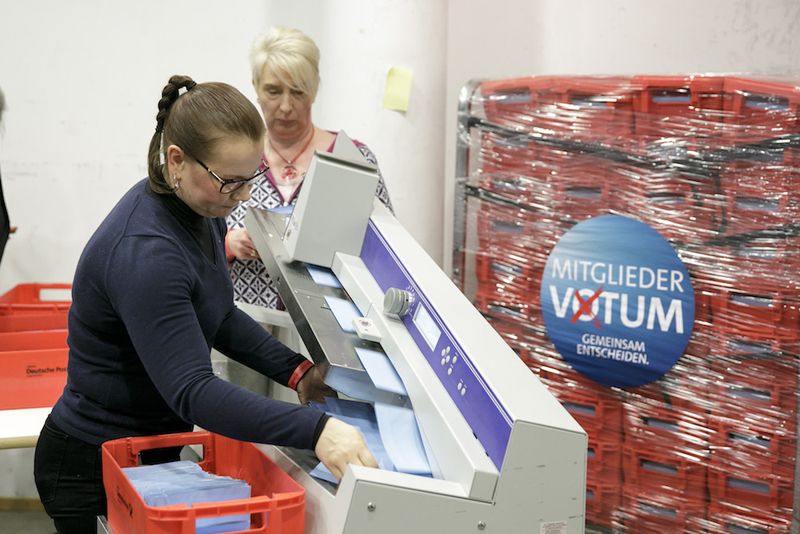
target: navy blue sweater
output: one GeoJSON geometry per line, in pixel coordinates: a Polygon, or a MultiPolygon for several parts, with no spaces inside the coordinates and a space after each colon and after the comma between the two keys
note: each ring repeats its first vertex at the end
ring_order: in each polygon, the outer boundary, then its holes
{"type": "Polygon", "coordinates": [[[193,425],[240,440],[308,448],[314,447],[315,431],[324,414],[314,409],[277,401],[250,392],[213,375],[210,359],[211,347],[285,385],[304,358],[279,343],[246,314],[234,307],[231,281],[224,252],[225,221],[203,218],[182,205],[185,213],[175,213],[175,198],[153,194],[145,179],[134,186],[112,210],[89,241],[79,261],[73,284],[73,301],[69,314],[69,354],[67,386],[52,412],[55,424],[68,434],[94,445],[119,437],[189,431],[193,425]],[[206,254],[191,225],[201,225],[211,234],[206,254]]]}

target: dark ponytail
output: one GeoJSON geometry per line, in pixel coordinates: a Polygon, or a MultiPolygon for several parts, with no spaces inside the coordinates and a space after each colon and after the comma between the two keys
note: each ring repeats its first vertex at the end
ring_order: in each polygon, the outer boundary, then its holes
{"type": "Polygon", "coordinates": [[[265,126],[258,112],[251,102],[235,88],[227,84],[216,82],[197,84],[189,76],[173,75],[162,91],[162,97],[158,103],[156,130],[151,140],[148,153],[148,175],[151,188],[157,193],[166,194],[174,192],[174,188],[168,180],[166,163],[161,163],[162,154],[166,162],[166,148],[174,143],[193,156],[201,159],[209,159],[216,143],[226,137],[242,136],[259,143],[265,134],[265,126]],[[178,93],[183,88],[187,89],[187,93],[178,93]]]}
{"type": "Polygon", "coordinates": [[[189,89],[196,84],[189,76],[173,75],[163,89],[161,98],[158,103],[157,124],[149,146],[148,157],[148,175],[151,188],[156,192],[164,194],[173,192],[174,188],[167,181],[166,172],[166,165],[161,163],[162,141],[164,126],[173,105],[179,96],[179,90],[184,87],[189,89]]]}

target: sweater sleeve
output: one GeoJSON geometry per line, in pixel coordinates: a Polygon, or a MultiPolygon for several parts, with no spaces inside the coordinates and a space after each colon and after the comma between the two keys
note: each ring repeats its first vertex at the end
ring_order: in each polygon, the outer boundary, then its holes
{"type": "MultiPolygon", "coordinates": [[[[321,413],[313,409],[262,397],[221,379],[212,373],[209,341],[205,337],[193,304],[206,288],[199,287],[193,278],[190,264],[178,245],[163,237],[125,237],[111,253],[106,276],[106,285],[110,301],[124,323],[136,352],[153,384],[171,409],[185,421],[235,439],[312,449],[321,413]]],[[[289,366],[294,354],[273,339],[260,336],[258,340],[250,339],[251,334],[245,326],[246,343],[263,349],[265,359],[274,363],[276,369],[289,366]]]]}
{"type": "Polygon", "coordinates": [[[291,379],[298,367],[308,361],[301,355],[294,352],[279,342],[246,313],[234,307],[224,320],[218,332],[213,346],[227,356],[276,381],[285,386],[292,386],[291,379]]]}

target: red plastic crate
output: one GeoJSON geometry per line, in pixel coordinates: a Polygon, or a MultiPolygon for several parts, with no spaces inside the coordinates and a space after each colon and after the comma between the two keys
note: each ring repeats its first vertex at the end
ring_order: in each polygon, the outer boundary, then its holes
{"type": "Polygon", "coordinates": [[[635,91],[629,77],[613,77],[586,76],[582,77],[560,77],[553,83],[560,94],[559,115],[552,128],[557,135],[564,135],[578,140],[599,143],[621,144],[630,142],[634,131],[633,99],[635,91]]]}
{"type": "Polygon", "coordinates": [[[623,405],[623,427],[626,445],[634,446],[647,450],[666,452],[678,451],[683,454],[699,459],[706,458],[709,441],[712,431],[709,425],[708,416],[704,410],[692,409],[687,404],[669,405],[663,403],[657,404],[650,400],[643,401],[630,399],[623,405]]]}
{"type": "Polygon", "coordinates": [[[728,465],[718,465],[711,463],[708,470],[708,479],[710,498],[712,502],[730,504],[752,508],[761,511],[766,514],[782,508],[791,508],[793,504],[793,484],[774,474],[756,471],[739,471],[728,465]]]}
{"type": "Polygon", "coordinates": [[[202,518],[251,514],[251,529],[245,532],[269,534],[302,534],[304,530],[304,515],[305,493],[303,488],[252,444],[234,440],[207,432],[197,432],[155,436],[117,439],[102,445],[103,479],[108,502],[108,525],[115,533],[134,532],[144,534],[182,534],[194,532],[196,520],[202,518]],[[121,469],[139,465],[138,455],[143,450],[196,444],[203,445],[203,460],[198,464],[207,472],[244,480],[251,486],[252,498],[208,503],[197,503],[193,505],[147,506],[121,469]]]}
{"type": "Polygon", "coordinates": [[[20,284],[0,296],[0,315],[27,313],[37,314],[51,312],[61,312],[67,310],[71,303],[69,292],[72,284],[29,284],[20,284]]]}
{"type": "Polygon", "coordinates": [[[792,509],[777,510],[767,514],[747,507],[727,505],[723,503],[711,502],[708,509],[707,532],[714,534],[784,534],[790,532],[792,521],[792,509]]]}
{"type": "Polygon", "coordinates": [[[623,506],[621,512],[621,523],[615,526],[620,531],[631,534],[646,534],[689,533],[696,534],[705,533],[703,524],[706,516],[705,502],[641,492],[634,488],[623,491],[623,506]]]}
{"type": "Polygon", "coordinates": [[[68,350],[65,345],[63,348],[56,348],[32,350],[13,350],[0,352],[0,409],[14,409],[44,407],[52,406],[60,396],[66,383],[67,371],[68,350]]]}
{"type": "Polygon", "coordinates": [[[504,255],[512,250],[519,255],[519,262],[528,262],[527,256],[531,250],[542,248],[541,234],[551,230],[547,228],[553,219],[538,211],[495,202],[482,201],[476,213],[478,238],[481,251],[490,255],[504,255]]]}
{"type": "MultiPolygon", "coordinates": [[[[726,98],[723,87],[724,78],[719,76],[680,76],[640,75],[633,77],[631,82],[636,91],[633,96],[634,102],[634,109],[639,113],[643,113],[655,117],[671,117],[676,116],[695,117],[697,112],[704,110],[719,111],[723,109],[726,98]]],[[[637,117],[636,127],[637,131],[641,125],[637,117]]]]}
{"type": "MultiPolygon", "coordinates": [[[[478,165],[477,174],[482,178],[488,175],[507,175],[533,178],[544,177],[545,167],[539,164],[539,157],[540,145],[535,139],[524,133],[504,135],[483,130],[480,134],[480,143],[473,148],[478,157],[472,159],[478,165]]],[[[491,190],[502,194],[516,190],[526,195],[532,194],[525,188],[515,187],[513,182],[509,184],[501,183],[496,188],[486,183],[481,184],[491,190]]]]}
{"type": "Polygon", "coordinates": [[[527,307],[533,312],[540,310],[540,290],[542,271],[540,266],[533,270],[532,266],[515,264],[510,261],[501,259],[482,257],[478,256],[476,260],[477,290],[477,301],[484,303],[494,303],[512,307],[527,307]]]}
{"type": "Polygon", "coordinates": [[[742,377],[747,378],[752,377],[760,381],[776,382],[778,386],[790,389],[797,388],[797,373],[798,363],[797,358],[800,353],[800,340],[789,338],[768,337],[755,335],[745,331],[734,333],[720,330],[709,347],[709,354],[712,361],[711,371],[718,374],[712,378],[718,382],[723,382],[727,378],[742,377]]]}
{"type": "Polygon", "coordinates": [[[68,320],[68,310],[59,310],[59,311],[44,313],[16,313],[8,315],[0,315],[0,332],[15,332],[26,331],[66,329],[68,320]]]}
{"type": "MultiPolygon", "coordinates": [[[[739,241],[729,245],[706,246],[705,252],[716,262],[718,271],[728,271],[723,276],[728,279],[727,287],[766,287],[770,284],[773,288],[786,289],[800,289],[800,236],[780,236],[755,238],[739,241]]],[[[800,290],[797,294],[800,300],[800,290]]]]}
{"type": "Polygon", "coordinates": [[[558,220],[578,222],[587,218],[614,212],[628,212],[628,200],[631,196],[629,183],[624,179],[624,174],[612,171],[614,164],[607,160],[590,155],[568,152],[557,149],[543,150],[543,159],[551,169],[548,180],[550,190],[549,195],[553,217],[558,220]]]}
{"type": "Polygon", "coordinates": [[[486,118],[491,122],[504,123],[519,123],[524,122],[539,124],[543,118],[543,109],[554,104],[560,100],[560,94],[556,89],[554,78],[545,76],[531,76],[511,79],[485,81],[480,84],[478,101],[482,104],[486,118]]]}
{"type": "Polygon", "coordinates": [[[621,433],[614,437],[606,436],[592,436],[588,439],[587,456],[587,478],[592,478],[619,487],[621,482],[622,470],[622,438],[621,433]]]}
{"type": "Polygon", "coordinates": [[[788,424],[784,427],[756,419],[734,419],[726,417],[713,417],[711,423],[714,430],[711,441],[711,465],[721,468],[728,466],[736,466],[740,471],[770,473],[789,483],[793,482],[797,439],[796,424],[788,424]]]}
{"type": "Polygon", "coordinates": [[[505,162],[501,168],[497,162],[483,162],[478,179],[471,183],[502,201],[506,201],[508,207],[519,206],[515,209],[526,209],[530,211],[540,211],[550,206],[549,193],[545,174],[550,170],[537,160],[526,163],[519,163],[515,161],[505,162]]]}
{"type": "Polygon", "coordinates": [[[723,186],[722,194],[725,213],[725,221],[723,227],[724,235],[733,235],[779,228],[794,223],[800,212],[796,190],[788,190],[783,184],[767,182],[760,186],[750,185],[740,185],[735,187],[723,186]]]}
{"type": "Polygon", "coordinates": [[[797,342],[785,343],[771,340],[755,343],[745,337],[722,336],[710,352],[712,380],[709,389],[710,399],[714,406],[713,416],[735,420],[761,421],[776,428],[793,429],[796,425],[796,399],[798,383],[798,363],[795,355],[786,354],[788,350],[796,350],[797,342]]]}
{"type": "Polygon", "coordinates": [[[732,96],[726,103],[726,121],[728,125],[724,133],[735,143],[753,143],[783,135],[798,133],[798,125],[800,125],[800,89],[795,82],[778,80],[759,80],[736,77],[726,77],[723,85],[724,91],[732,96]]]}
{"type": "Polygon", "coordinates": [[[717,236],[722,222],[722,211],[715,185],[708,178],[666,171],[657,172],[653,171],[642,176],[642,182],[634,191],[629,200],[629,209],[635,216],[655,229],[665,238],[683,243],[699,243],[717,236]]]}
{"type": "Polygon", "coordinates": [[[0,332],[0,352],[7,351],[32,350],[43,349],[54,349],[67,347],[67,329],[60,330],[25,331],[17,332],[0,332]]]}
{"type": "Polygon", "coordinates": [[[778,286],[783,282],[778,280],[763,280],[760,286],[751,285],[747,286],[737,284],[730,290],[720,289],[710,296],[712,325],[715,330],[726,333],[741,333],[749,335],[754,339],[800,339],[800,290],[778,286]]]}
{"type": "Polygon", "coordinates": [[[723,92],[723,78],[716,76],[634,76],[631,82],[636,89],[633,98],[635,117],[634,122],[636,134],[647,144],[655,143],[662,144],[672,141],[675,145],[692,150],[714,148],[718,147],[725,100],[730,97],[723,92]]]}
{"type": "Polygon", "coordinates": [[[620,485],[607,483],[601,479],[593,479],[587,475],[586,494],[586,523],[607,528],[611,528],[613,523],[613,515],[620,507],[622,498],[620,485]]]}
{"type": "Polygon", "coordinates": [[[642,448],[632,441],[627,441],[623,449],[623,473],[626,491],[631,490],[636,491],[649,495],[659,495],[664,496],[675,495],[686,501],[695,501],[700,505],[705,502],[706,479],[707,468],[704,461],[692,455],[684,455],[676,451],[651,450],[642,448]]]}
{"type": "Polygon", "coordinates": [[[560,381],[555,381],[553,375],[549,371],[540,375],[544,380],[550,391],[570,413],[587,433],[591,439],[600,440],[619,440],[622,427],[622,403],[603,387],[579,376],[573,371],[562,376],[560,381]],[[564,380],[563,376],[570,377],[564,380]]]}

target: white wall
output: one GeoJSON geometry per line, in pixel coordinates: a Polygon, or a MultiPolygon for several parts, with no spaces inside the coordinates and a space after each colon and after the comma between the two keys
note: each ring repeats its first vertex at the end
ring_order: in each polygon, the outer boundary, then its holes
{"type": "Polygon", "coordinates": [[[669,0],[495,0],[490,4],[483,0],[452,0],[448,14],[446,104],[444,222],[444,264],[449,270],[452,247],[452,196],[454,169],[457,98],[461,87],[471,78],[499,78],[543,74],[659,74],[705,72],[736,72],[781,74],[800,73],[800,3],[796,0],[669,0]]]}
{"type": "Polygon", "coordinates": [[[146,150],[152,133],[159,94],[171,73],[187,73],[199,81],[220,80],[232,83],[253,99],[247,55],[254,35],[268,26],[280,24],[299,27],[316,39],[322,52],[322,88],[312,114],[318,126],[343,130],[368,144],[377,155],[399,218],[438,260],[442,246],[440,229],[443,161],[441,152],[443,115],[445,1],[332,0],[327,2],[236,0],[223,3],[210,0],[143,0],[134,2],[31,0],[7,3],[0,21],[0,86],[6,95],[8,108],[0,141],[0,167],[12,224],[20,227],[7,246],[0,273],[0,293],[21,282],[70,282],[80,253],[94,229],[123,193],[146,174],[146,150]],[[391,65],[413,68],[414,78],[410,108],[406,114],[381,108],[386,72],[391,65]]]}
{"type": "Polygon", "coordinates": [[[130,2],[31,0],[7,3],[0,21],[0,83],[7,101],[0,157],[4,190],[12,224],[20,228],[8,243],[0,272],[0,292],[20,282],[70,282],[82,247],[104,216],[130,186],[146,175],[146,151],[153,129],[161,90],[172,73],[188,74],[199,80],[224,80],[246,90],[249,86],[248,49],[253,36],[264,24],[264,6],[257,0],[240,0],[224,3],[183,0],[130,2]]]}

